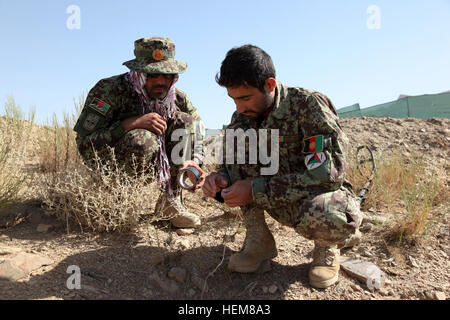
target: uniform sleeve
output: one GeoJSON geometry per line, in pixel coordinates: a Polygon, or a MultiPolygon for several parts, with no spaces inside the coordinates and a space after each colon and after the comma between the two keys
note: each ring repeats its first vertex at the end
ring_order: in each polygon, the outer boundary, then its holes
{"type": "Polygon", "coordinates": [[[120,121],[115,121],[113,115],[119,101],[117,97],[111,93],[110,86],[102,80],[92,88],[87,97],[79,118],[74,128],[77,133],[77,143],[80,154],[85,155],[91,152],[93,147],[99,149],[108,146],[113,146],[126,132],[120,121]]]}
{"type": "Polygon", "coordinates": [[[304,153],[305,163],[295,172],[280,176],[263,177],[252,180],[252,185],[254,201],[258,204],[272,207],[277,204],[288,204],[302,199],[307,196],[309,192],[328,190],[332,191],[338,189],[344,181],[347,166],[346,155],[348,140],[338,122],[338,117],[332,102],[325,96],[316,91],[305,96],[302,100],[306,108],[301,108],[299,121],[304,138],[300,152],[304,153]]]}

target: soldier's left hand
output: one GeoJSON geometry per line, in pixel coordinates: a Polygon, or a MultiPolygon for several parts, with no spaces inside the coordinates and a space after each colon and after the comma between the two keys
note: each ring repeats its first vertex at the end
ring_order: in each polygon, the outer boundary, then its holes
{"type": "MultiPolygon", "coordinates": [[[[202,187],[205,181],[206,175],[206,173],[201,169],[197,163],[191,160],[190,160],[183,162],[180,169],[183,169],[188,167],[192,167],[196,168],[199,172],[200,173],[200,177],[198,180],[197,184],[194,189],[188,191],[190,192],[194,192],[202,187]]],[[[188,171],[187,173],[188,177],[193,184],[195,183],[195,179],[194,175],[190,172],[188,171]]]]}
{"type": "Polygon", "coordinates": [[[252,202],[253,201],[252,186],[250,180],[239,180],[227,188],[222,190],[221,194],[225,202],[228,206],[233,207],[242,206],[252,202]]]}

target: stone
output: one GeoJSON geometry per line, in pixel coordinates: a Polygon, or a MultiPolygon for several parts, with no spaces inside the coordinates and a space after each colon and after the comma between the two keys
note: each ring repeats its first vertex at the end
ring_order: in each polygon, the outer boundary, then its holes
{"type": "Polygon", "coordinates": [[[419,268],[419,266],[416,261],[412,256],[408,256],[408,264],[412,267],[419,268]]]}
{"type": "Polygon", "coordinates": [[[373,226],[372,224],[368,223],[364,224],[358,229],[363,232],[367,232],[371,230],[373,226]]]}
{"type": "Polygon", "coordinates": [[[267,286],[263,286],[262,289],[263,293],[266,294],[268,293],[268,287],[267,286]]]}
{"type": "Polygon", "coordinates": [[[273,294],[276,293],[277,289],[278,291],[278,286],[274,285],[271,285],[268,289],[269,293],[273,294]]]}
{"type": "Polygon", "coordinates": [[[355,278],[366,285],[368,289],[375,289],[379,290],[383,287],[385,280],[385,276],[384,272],[380,270],[380,268],[371,262],[354,259],[349,257],[341,256],[340,264],[343,271],[355,278]]]}
{"type": "Polygon", "coordinates": [[[168,274],[168,277],[175,280],[180,283],[184,283],[186,278],[186,275],[187,273],[185,269],[177,267],[175,267],[171,269],[168,274]]]}
{"type": "Polygon", "coordinates": [[[177,241],[177,245],[182,249],[188,249],[190,247],[190,243],[188,239],[184,239],[177,241]]]}
{"type": "Polygon", "coordinates": [[[153,266],[155,266],[163,262],[165,258],[163,254],[157,253],[153,254],[151,254],[149,258],[149,263],[153,266]]]}
{"type": "Polygon", "coordinates": [[[435,293],[434,291],[434,296],[436,300],[446,300],[446,296],[444,292],[436,291],[435,293]]]}
{"type": "Polygon", "coordinates": [[[7,279],[11,281],[15,281],[20,279],[28,275],[33,271],[43,266],[50,265],[54,263],[51,259],[37,254],[31,253],[22,252],[21,249],[12,247],[0,247],[0,278],[7,279]]]}
{"type": "Polygon", "coordinates": [[[154,272],[150,277],[150,281],[165,292],[170,294],[172,295],[176,294],[179,290],[179,287],[175,281],[164,277],[160,277],[157,272],[154,272]]]}
{"type": "Polygon", "coordinates": [[[52,231],[54,227],[53,225],[41,224],[40,223],[37,227],[36,231],[42,233],[46,233],[52,231]]]}
{"type": "Polygon", "coordinates": [[[379,291],[380,295],[384,296],[388,296],[389,294],[389,293],[385,288],[381,288],[379,291]]]}
{"type": "Polygon", "coordinates": [[[187,295],[188,297],[192,297],[196,294],[196,290],[192,288],[188,290],[187,295]]]}
{"type": "Polygon", "coordinates": [[[179,236],[182,236],[189,235],[195,232],[195,228],[184,228],[180,229],[177,229],[176,232],[179,236]]]}
{"type": "Polygon", "coordinates": [[[92,286],[88,285],[86,285],[82,284],[81,286],[81,290],[85,290],[93,293],[100,293],[100,290],[99,290],[92,286]]]}

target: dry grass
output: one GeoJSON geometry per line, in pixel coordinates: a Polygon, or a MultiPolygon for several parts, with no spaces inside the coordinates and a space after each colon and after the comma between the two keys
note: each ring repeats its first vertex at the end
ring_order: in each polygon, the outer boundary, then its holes
{"type": "Polygon", "coordinates": [[[78,152],[75,140],[76,134],[73,130],[73,128],[80,113],[84,102],[84,96],[80,95],[78,102],[74,100],[74,113],[70,114],[66,113],[63,114],[63,119],[62,124],[54,113],[53,115],[51,123],[48,123],[42,128],[38,138],[39,145],[37,155],[39,159],[39,167],[42,172],[60,172],[72,166],[81,164],[82,162],[78,152]]]}
{"type": "MultiPolygon", "coordinates": [[[[153,179],[153,175],[149,173],[149,164],[141,164],[142,172],[135,170],[132,176],[120,168],[115,159],[113,149],[110,150],[112,160],[104,162],[96,156],[94,162],[96,166],[94,170],[82,165],[54,173],[46,175],[45,188],[42,196],[46,209],[65,221],[69,230],[70,222],[76,222],[81,229],[85,228],[98,232],[109,232],[113,231],[128,232],[137,227],[142,218],[152,213],[158,196],[160,192],[158,185],[153,179]]],[[[161,217],[152,216],[151,220],[156,220],[161,217]]],[[[135,160],[134,168],[138,167],[135,160]]]]}
{"type": "Polygon", "coordinates": [[[30,112],[27,121],[21,110],[12,97],[8,97],[5,107],[5,116],[0,118],[0,208],[11,205],[20,200],[20,194],[32,176],[30,172],[25,169],[25,164],[27,160],[27,149],[30,133],[33,127],[34,111],[30,112]]]}
{"type": "MultiPolygon", "coordinates": [[[[386,231],[386,238],[400,245],[405,241],[409,242],[419,240],[421,236],[425,235],[428,229],[433,224],[433,208],[450,200],[450,193],[447,183],[446,173],[429,167],[417,155],[406,158],[398,153],[387,153],[376,156],[377,171],[362,209],[373,208],[377,210],[395,213],[395,220],[386,231]]],[[[356,168],[356,161],[349,168],[348,177],[357,190],[365,183],[366,177],[361,176],[356,168]]]]}

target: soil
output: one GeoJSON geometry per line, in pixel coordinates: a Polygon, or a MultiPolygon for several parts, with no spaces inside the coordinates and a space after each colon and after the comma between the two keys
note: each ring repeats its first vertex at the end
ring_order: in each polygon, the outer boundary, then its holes
{"type": "MultiPolygon", "coordinates": [[[[39,207],[39,203],[32,201],[18,205],[2,216],[3,225],[10,221],[9,227],[0,229],[0,245],[19,249],[24,252],[35,253],[52,259],[54,263],[32,271],[29,275],[16,281],[0,280],[0,299],[97,299],[170,300],[174,299],[191,300],[209,299],[216,300],[232,299],[245,300],[261,299],[270,300],[334,299],[338,300],[381,299],[447,299],[450,295],[450,250],[449,205],[442,205],[433,209],[433,222],[427,233],[416,243],[397,247],[386,242],[382,236],[387,224],[394,219],[394,213],[377,211],[369,207],[363,213],[367,218],[362,227],[363,239],[361,244],[345,251],[343,255],[375,263],[385,274],[387,279],[382,289],[374,290],[341,270],[338,283],[326,289],[313,289],[308,282],[308,270],[312,257],[313,243],[266,215],[266,220],[276,240],[279,255],[254,274],[231,273],[226,269],[227,261],[231,254],[240,250],[245,237],[245,230],[237,213],[211,199],[204,199],[200,193],[187,195],[185,202],[189,209],[201,216],[203,224],[191,234],[181,235],[164,223],[150,224],[144,221],[137,230],[128,234],[83,232],[73,227],[68,231],[65,223],[58,220],[39,207]],[[68,268],[74,265],[81,269],[81,289],[69,289],[66,284],[71,274],[68,268]],[[39,224],[52,225],[49,231],[37,232],[39,224]],[[387,223],[373,222],[374,218],[387,223]]],[[[425,158],[430,166],[441,167],[448,175],[450,152],[450,119],[431,119],[426,121],[417,119],[363,118],[343,119],[340,123],[348,135],[352,146],[368,145],[377,153],[387,150],[397,150],[406,156],[413,153],[425,158]]]]}

